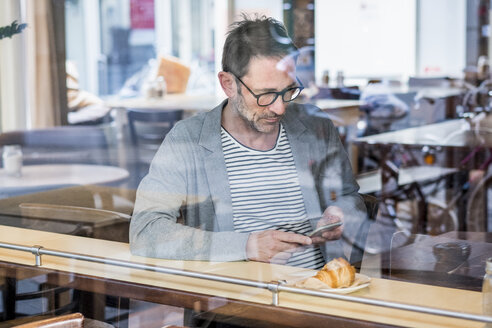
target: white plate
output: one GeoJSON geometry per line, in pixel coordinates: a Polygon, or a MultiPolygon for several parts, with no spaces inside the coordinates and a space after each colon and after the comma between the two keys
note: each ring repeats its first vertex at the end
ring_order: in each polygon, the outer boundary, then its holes
{"type": "MultiPolygon", "coordinates": [[[[345,287],[341,288],[322,288],[318,290],[342,294],[351,293],[369,286],[371,279],[369,276],[362,274],[356,273],[355,278],[355,283],[359,283],[354,286],[345,287]]],[[[318,272],[315,270],[305,270],[287,274],[292,279],[286,279],[288,284],[293,284],[307,278],[312,277],[318,272]]]]}
{"type": "Polygon", "coordinates": [[[361,289],[365,288],[370,285],[370,277],[356,273],[356,279],[359,278],[357,277],[362,278],[361,276],[365,276],[363,278],[364,280],[368,279],[369,281],[366,282],[355,286],[351,286],[342,288],[334,288],[320,289],[321,291],[325,291],[335,293],[345,294],[354,292],[361,289]]]}
{"type": "Polygon", "coordinates": [[[315,270],[305,270],[296,272],[293,273],[289,273],[288,276],[292,277],[296,277],[307,278],[311,276],[313,276],[318,272],[315,270]]]}

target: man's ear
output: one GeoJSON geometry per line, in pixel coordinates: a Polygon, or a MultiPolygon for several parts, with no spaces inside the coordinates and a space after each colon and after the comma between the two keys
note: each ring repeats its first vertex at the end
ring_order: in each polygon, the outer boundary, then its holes
{"type": "Polygon", "coordinates": [[[232,74],[227,72],[222,71],[218,73],[218,77],[220,82],[220,84],[224,92],[227,96],[228,98],[232,98],[236,96],[237,92],[237,87],[236,80],[232,74]]]}

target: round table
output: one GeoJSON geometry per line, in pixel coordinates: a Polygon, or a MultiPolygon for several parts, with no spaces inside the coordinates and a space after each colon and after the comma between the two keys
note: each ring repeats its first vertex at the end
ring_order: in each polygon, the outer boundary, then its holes
{"type": "Polygon", "coordinates": [[[43,165],[27,165],[22,167],[22,176],[16,177],[7,175],[4,169],[0,169],[0,196],[6,197],[36,191],[74,185],[108,184],[122,181],[129,177],[129,172],[122,168],[113,166],[97,165],[75,164],[47,164],[43,165]]]}

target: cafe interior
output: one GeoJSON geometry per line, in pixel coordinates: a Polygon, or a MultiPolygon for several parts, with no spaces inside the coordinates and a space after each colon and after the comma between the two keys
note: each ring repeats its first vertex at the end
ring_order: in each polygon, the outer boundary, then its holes
{"type": "MultiPolygon", "coordinates": [[[[490,0],[72,0],[0,0],[0,280],[0,327],[189,327],[492,327],[492,199],[492,100],[490,0]],[[341,272],[328,255],[322,270],[271,261],[189,259],[136,255],[130,247],[130,224],[133,220],[138,188],[151,167],[158,171],[158,160],[152,161],[158,150],[165,155],[161,142],[177,123],[185,123],[214,109],[227,98],[217,77],[222,70],[222,52],[230,24],[245,17],[270,16],[283,23],[297,48],[295,75],[304,88],[293,103],[316,105],[319,120],[334,124],[367,212],[352,222],[346,213],[340,239],[325,244],[340,247],[345,270],[351,271],[348,283],[335,285],[318,278],[323,271],[341,272]]],[[[333,204],[345,186],[338,180],[327,187],[333,204]]],[[[156,199],[181,199],[182,187],[152,196],[156,199]]],[[[196,239],[174,240],[180,247],[201,246],[196,239]]],[[[221,203],[201,196],[192,194],[193,201],[221,203]]],[[[176,220],[178,225],[187,225],[185,212],[176,220]]],[[[298,184],[310,184],[309,179],[299,173],[298,184]]],[[[173,231],[153,231],[163,236],[173,231]]]]}

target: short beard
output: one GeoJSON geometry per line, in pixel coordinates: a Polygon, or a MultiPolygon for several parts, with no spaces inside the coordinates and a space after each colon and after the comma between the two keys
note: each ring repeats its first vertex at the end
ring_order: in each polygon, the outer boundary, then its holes
{"type": "Polygon", "coordinates": [[[265,133],[270,132],[272,131],[266,130],[255,121],[253,116],[251,116],[247,115],[252,113],[248,111],[243,98],[242,95],[238,95],[237,100],[231,102],[232,107],[234,110],[245,123],[253,130],[260,133],[265,133]]]}

